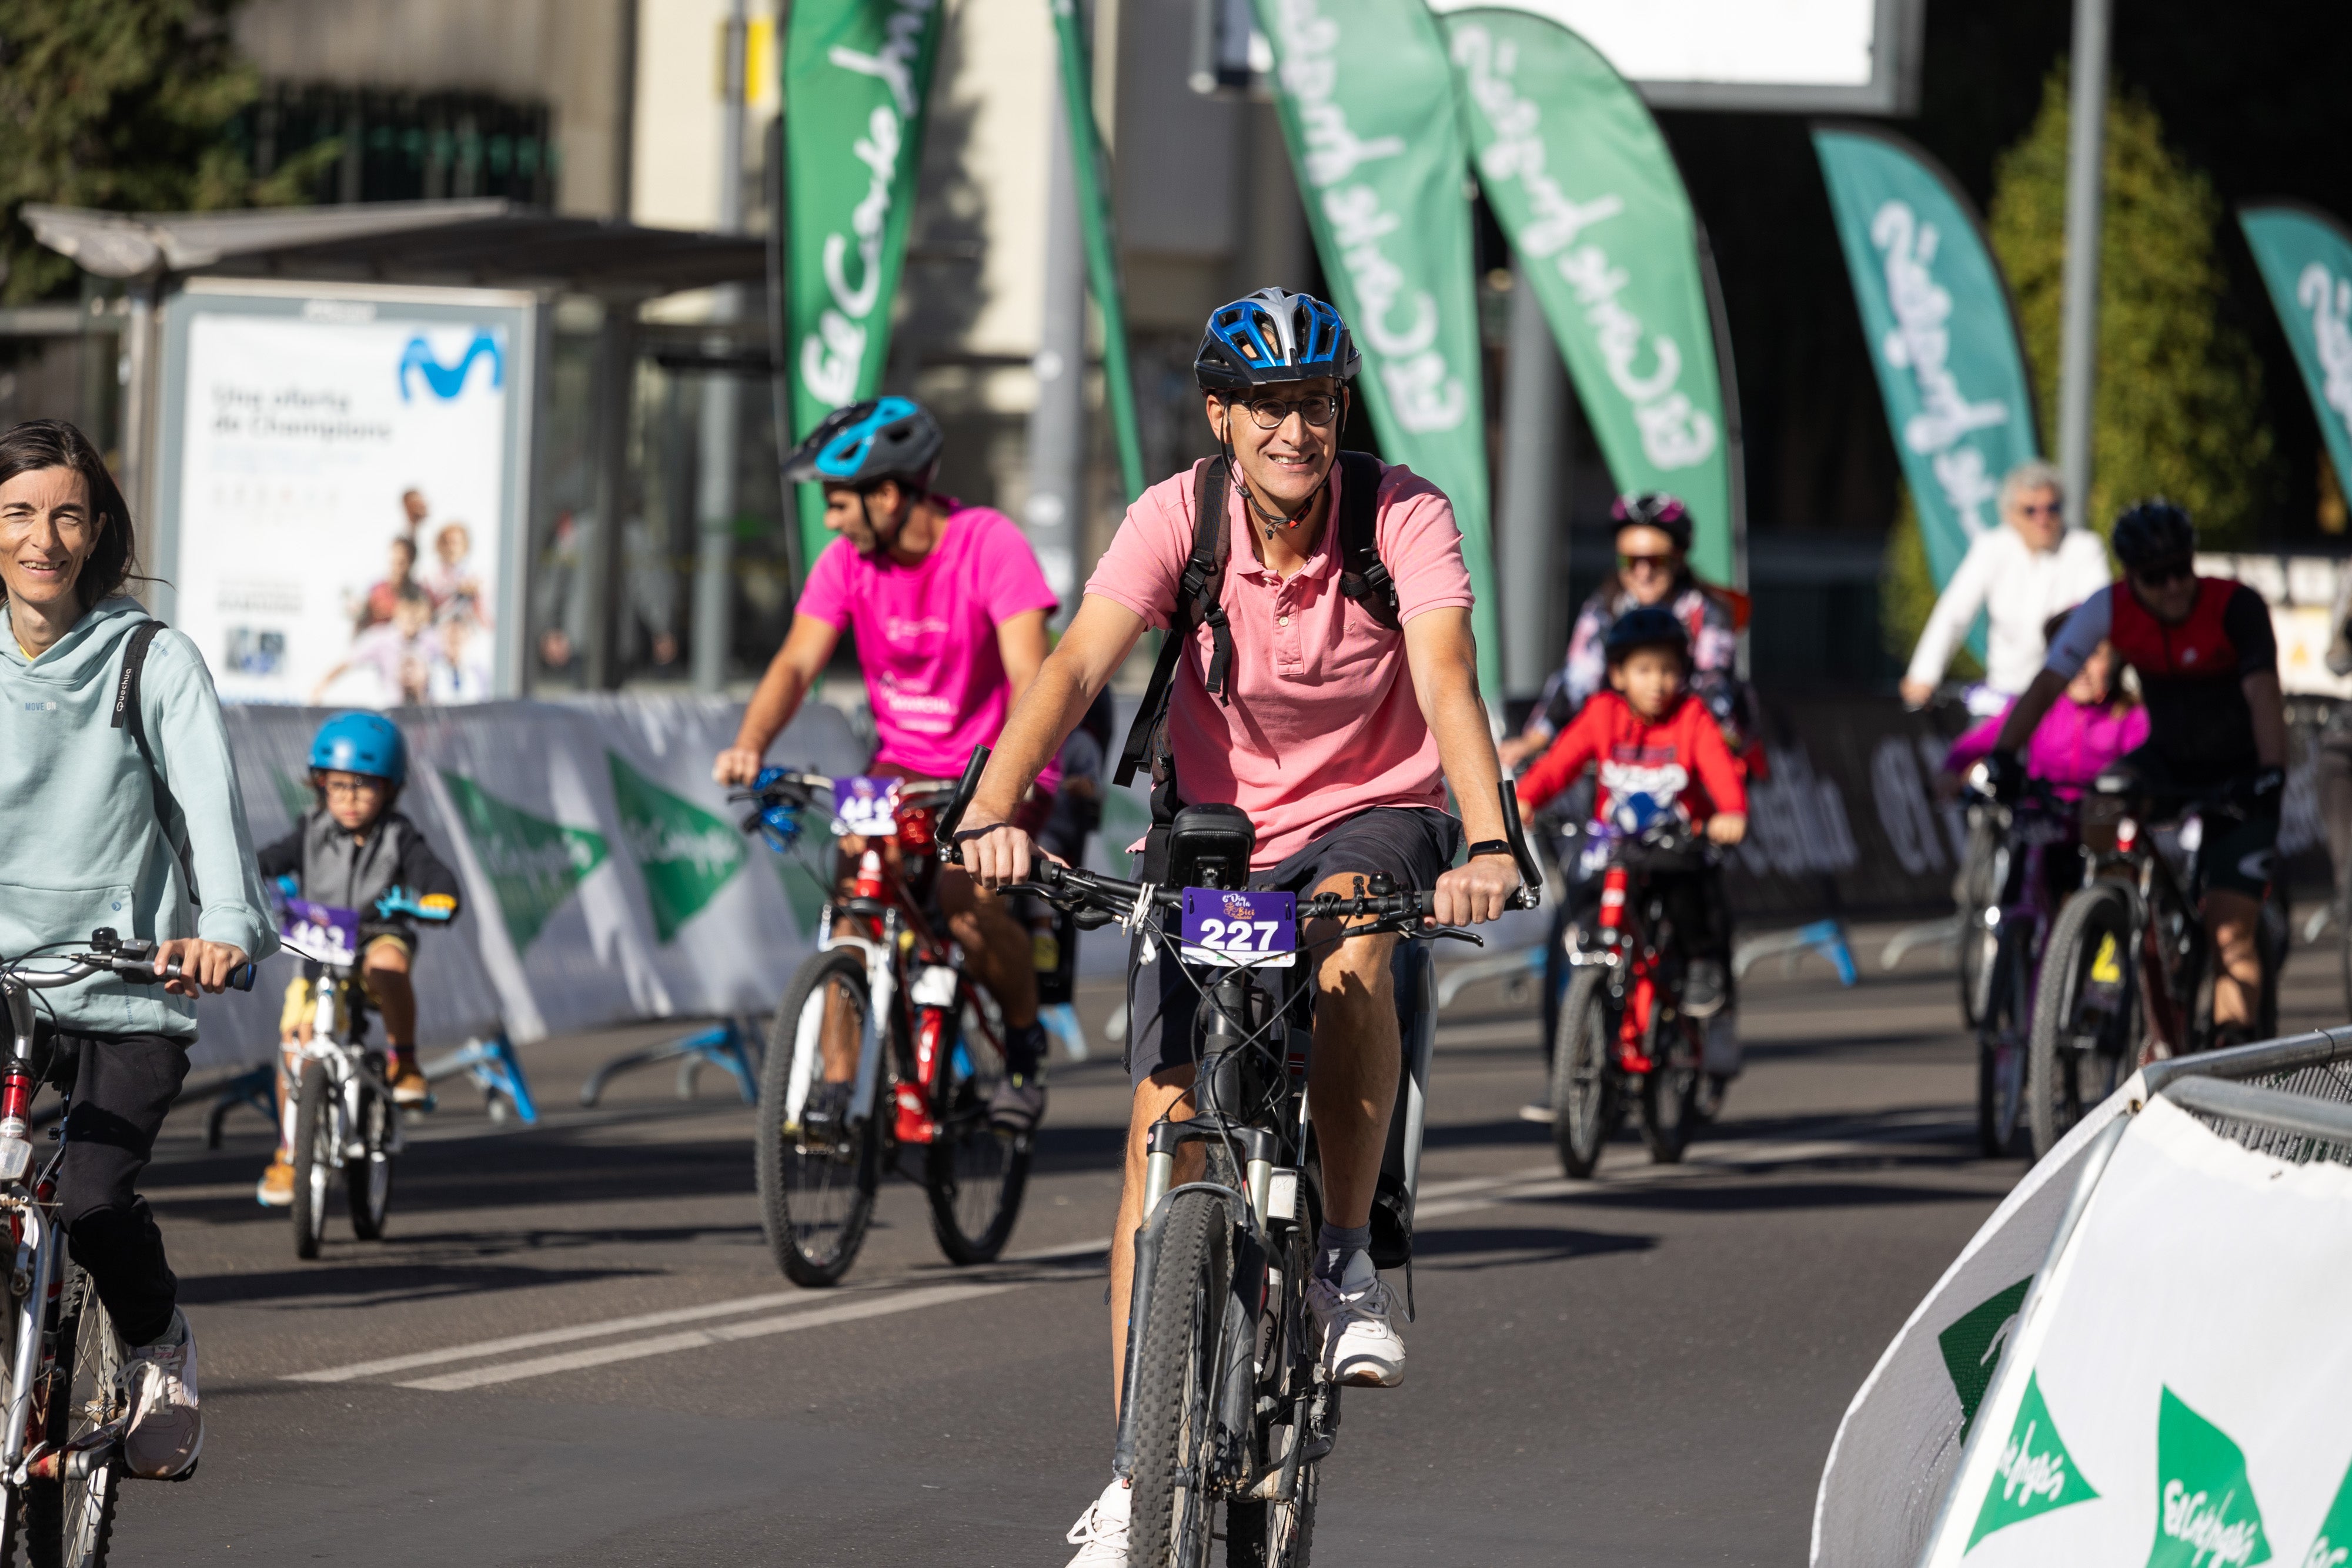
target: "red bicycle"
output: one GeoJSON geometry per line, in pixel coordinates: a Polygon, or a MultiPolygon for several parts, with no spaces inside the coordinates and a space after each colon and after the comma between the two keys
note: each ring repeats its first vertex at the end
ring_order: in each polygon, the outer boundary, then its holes
{"type": "Polygon", "coordinates": [[[920,1170],[903,1172],[927,1190],[936,1239],[951,1263],[990,1262],[1002,1252],[1017,1218],[1032,1157],[1031,1140],[992,1126],[988,1104],[1005,1071],[1002,1024],[992,1001],[970,978],[936,905],[938,812],[956,785],[861,777],[838,779],[770,768],[734,800],[758,802],[743,824],[782,852],[800,843],[803,813],[820,808],[858,868],[849,897],[828,899],[820,920],[820,946],[791,979],[773,1019],[761,1073],[756,1168],[765,1233],[780,1270],[804,1287],[836,1284],[853,1263],[867,1229],[882,1172],[920,1150],[920,1170]]]}
{"type": "Polygon", "coordinates": [[[1686,1147],[1700,1085],[1706,1025],[1682,1011],[1681,998],[1687,960],[1665,905],[1651,880],[1660,873],[1694,871],[1703,866],[1707,850],[1679,814],[1669,813],[1637,831],[1595,829],[1591,851],[1606,856],[1597,920],[1576,931],[1552,1057],[1555,1141],[1567,1176],[1588,1177],[1631,1106],[1639,1104],[1643,1136],[1655,1163],[1676,1163],[1686,1147]]]}

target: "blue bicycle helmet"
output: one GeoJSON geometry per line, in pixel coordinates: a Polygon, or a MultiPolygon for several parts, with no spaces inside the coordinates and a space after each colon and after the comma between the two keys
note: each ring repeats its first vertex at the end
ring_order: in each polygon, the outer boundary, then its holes
{"type": "Polygon", "coordinates": [[[1213,310],[1195,358],[1196,382],[1205,391],[1245,394],[1257,387],[1329,377],[1345,383],[1358,373],[1361,361],[1347,325],[1333,306],[1308,295],[1268,287],[1213,310]]]}
{"type": "Polygon", "coordinates": [[[394,787],[404,786],[407,776],[407,754],[404,737],[396,725],[377,713],[350,711],[325,721],[315,736],[308,760],[310,769],[346,772],[383,779],[394,787]]]}
{"type": "Polygon", "coordinates": [[[904,397],[887,396],[833,411],[786,460],[783,476],[790,482],[847,486],[864,489],[890,479],[928,494],[944,448],[944,434],[935,418],[920,405],[904,397]]]}

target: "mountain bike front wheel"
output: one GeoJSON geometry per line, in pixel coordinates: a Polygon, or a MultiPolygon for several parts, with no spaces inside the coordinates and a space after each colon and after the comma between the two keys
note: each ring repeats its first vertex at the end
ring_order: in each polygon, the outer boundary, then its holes
{"type": "MultiPolygon", "coordinates": [[[[44,1440],[63,1447],[128,1414],[128,1395],[122,1385],[120,1340],[86,1272],[71,1265],[59,1297],[55,1374],[64,1386],[53,1384],[44,1440]]],[[[86,1474],[55,1480],[29,1479],[24,1490],[22,1539],[32,1568],[101,1568],[107,1558],[121,1479],[120,1448],[98,1449],[86,1474]]]]}
{"type": "Polygon", "coordinates": [[[1559,1012],[1559,1031],[1552,1054],[1552,1092],[1555,1139],[1565,1175],[1580,1179],[1591,1176],[1617,1122],[1617,1084],[1613,1059],[1619,1017],[1608,996],[1605,973],[1598,965],[1574,967],[1559,1012]]]}
{"type": "Polygon", "coordinates": [[[1221,1448],[1216,1421],[1216,1391],[1232,1276],[1232,1221],[1223,1199],[1197,1189],[1169,1197],[1146,1322],[1129,1325],[1129,1333],[1143,1335],[1133,1386],[1125,1391],[1132,1407],[1134,1437],[1130,1561],[1156,1568],[1205,1568],[1212,1551],[1213,1472],[1221,1448]]]}
{"type": "Polygon", "coordinates": [[[359,1113],[356,1131],[362,1153],[345,1160],[342,1166],[353,1230],[361,1240],[380,1240],[383,1237],[392,1185],[393,1166],[391,1150],[398,1112],[393,1102],[363,1079],[357,1087],[359,1113]]]}
{"type": "Polygon", "coordinates": [[[2025,927],[2013,925],[2001,927],[1985,996],[1987,1006],[1980,1026],[1977,1118],[1979,1150],[1987,1158],[2000,1157],[2012,1149],[2022,1113],[2026,1066],[2024,1043],[2030,1026],[2031,958],[2025,927]]]}
{"type": "Polygon", "coordinates": [[[1031,1140],[1005,1134],[991,1125],[988,1103],[1005,1072],[1003,1057],[980,1029],[963,1028],[944,1046],[949,1059],[940,1064],[933,1105],[935,1134],[926,1152],[924,1178],[937,1240],[949,1261],[965,1267],[995,1260],[1006,1244],[1019,1215],[1032,1157],[1031,1140]]]}
{"type": "Polygon", "coordinates": [[[2025,1102],[2033,1159],[2044,1157],[2088,1108],[2110,1092],[2130,1051],[2130,1028],[2137,992],[2137,946],[2128,894],[2113,884],[2095,883],[2074,894],[2060,912],[2044,952],[2027,1047],[2025,1102]]]}
{"type": "Polygon", "coordinates": [[[862,1040],[872,1008],[863,952],[851,946],[819,953],[806,961],[789,983],[772,1025],[760,1092],[755,1168],[765,1236],[781,1271],[803,1287],[837,1284],[856,1259],[869,1224],[879,1180],[881,1122],[888,1094],[878,1086],[871,1113],[854,1125],[803,1126],[806,1100],[825,1082],[824,1045],[829,1032],[839,1046],[862,1040]],[[803,1103],[792,1103],[796,1080],[803,1103]]]}
{"type": "Polygon", "coordinates": [[[296,1115],[291,1154],[294,1173],[291,1211],[298,1258],[307,1260],[318,1258],[323,1239],[331,1180],[341,1166],[334,1088],[322,1063],[312,1060],[304,1063],[296,1092],[296,1115]]]}

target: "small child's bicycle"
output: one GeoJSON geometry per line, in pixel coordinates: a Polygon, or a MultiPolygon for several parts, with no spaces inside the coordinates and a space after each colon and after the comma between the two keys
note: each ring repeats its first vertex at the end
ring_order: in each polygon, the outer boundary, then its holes
{"type": "MultiPolygon", "coordinates": [[[[330,1190],[338,1171],[343,1176],[352,1229],[360,1240],[382,1240],[390,1202],[394,1160],[404,1148],[402,1117],[383,1072],[383,1054],[365,1045],[369,1000],[360,972],[359,912],[289,897],[279,928],[283,945],[319,967],[307,982],[311,988],[310,1039],[282,1048],[281,1070],[293,1078],[284,1097],[282,1131],[294,1172],[292,1211],[298,1258],[316,1260],[326,1230],[330,1190]]],[[[404,913],[428,920],[449,917],[430,900],[401,902],[396,891],[379,904],[379,914],[404,913]]]]}

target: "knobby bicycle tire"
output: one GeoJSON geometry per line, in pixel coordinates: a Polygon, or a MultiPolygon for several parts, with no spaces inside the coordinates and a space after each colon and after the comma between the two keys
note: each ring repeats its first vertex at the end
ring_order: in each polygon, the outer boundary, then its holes
{"type": "Polygon", "coordinates": [[[1979,1040],[1977,1127],[1980,1154],[1989,1158],[2000,1158],[2013,1149],[2023,1110],[2025,1068],[2023,1042],[2002,1044],[2003,1040],[2031,1029],[2031,957],[2023,949],[2025,929],[2014,925],[2005,925],[1999,934],[1979,1040]]]}
{"type": "MultiPolygon", "coordinates": [[[[860,1034],[871,1005],[862,949],[845,946],[817,954],[805,961],[787,986],[772,1025],[758,1106],[755,1173],[764,1230],[772,1255],[782,1273],[805,1288],[836,1285],[855,1260],[869,1225],[879,1179],[881,1124],[890,1103],[887,1082],[878,1082],[872,1113],[850,1135],[846,1146],[833,1149],[805,1148],[786,1121],[793,1061],[801,1050],[819,1051],[822,1012],[814,1028],[802,1026],[810,1007],[824,1008],[828,995],[853,1008],[860,1034]]],[[[822,1060],[813,1065],[813,1082],[822,1078],[822,1060]]]]}
{"type": "Polygon", "coordinates": [[[2113,1078],[2129,1051],[2139,956],[2128,895],[2117,886],[2095,883],[2074,894],[2061,909],[2044,953],[2028,1044],[2025,1098],[2033,1159],[2043,1158],[2100,1094],[2084,1095],[2113,1078]],[[2082,1035],[2081,1004],[2107,936],[2112,936],[2116,977],[2098,982],[2111,988],[2116,1004],[2096,1025],[2097,1044],[2084,1051],[2071,1043],[2082,1035]]]}
{"type": "MultiPolygon", "coordinates": [[[[1314,1318],[1304,1299],[1304,1284],[1311,1269],[1310,1239],[1319,1234],[1321,1209],[1311,1181],[1300,1183],[1300,1221],[1272,1238],[1267,1291],[1268,1334],[1260,1346],[1269,1366],[1286,1367],[1286,1380],[1271,1387],[1260,1381],[1261,1407],[1269,1390],[1286,1421],[1300,1391],[1320,1389],[1327,1400],[1337,1401],[1339,1385],[1319,1381],[1320,1344],[1314,1318]]],[[[1319,1453],[1328,1449],[1337,1422],[1327,1412],[1318,1433],[1315,1407],[1310,1403],[1307,1430],[1290,1431],[1287,1441],[1305,1445],[1290,1500],[1235,1499],[1226,1507],[1227,1568],[1308,1568],[1319,1479],[1319,1453]]],[[[1266,1464],[1279,1466],[1288,1448],[1272,1441],[1274,1420],[1259,1417],[1260,1452],[1266,1464]]]]}
{"type": "Polygon", "coordinates": [[[1603,970],[1595,965],[1574,968],[1559,1013],[1559,1032],[1552,1055],[1552,1099],[1556,1144],[1566,1176],[1580,1179],[1591,1176],[1615,1124],[1616,1086],[1613,1062],[1616,1015],[1609,1004],[1603,970]]]}
{"type": "Polygon", "coordinates": [[[352,1221],[356,1237],[362,1240],[380,1240],[383,1237],[392,1186],[393,1163],[388,1149],[394,1135],[398,1107],[362,1079],[359,1086],[359,1120],[356,1131],[363,1154],[344,1163],[343,1169],[352,1221]]]}
{"type": "Polygon", "coordinates": [[[926,1151],[924,1181],[937,1241],[950,1262],[964,1267],[993,1261],[1006,1245],[1019,1216],[1032,1158],[1031,1139],[1007,1135],[990,1125],[988,1108],[992,1092],[1003,1075],[1003,1060],[980,1030],[960,1027],[941,1046],[948,1059],[940,1064],[932,1110],[937,1133],[926,1151]],[[958,1071],[959,1053],[970,1071],[958,1071]]]}
{"type": "Polygon", "coordinates": [[[1643,1076],[1640,1103],[1642,1135],[1654,1164],[1678,1164],[1688,1147],[1695,1119],[1691,1113],[1704,1043],[1692,1038],[1689,1020],[1677,1014],[1666,1028],[1658,1027],[1654,1014],[1651,1071],[1643,1076]]]}
{"type": "MultiPolygon", "coordinates": [[[[51,1443],[66,1444],[121,1415],[120,1343],[87,1274],[71,1266],[59,1299],[55,1372],[45,1437],[51,1443]]],[[[22,1539],[31,1568],[102,1568],[108,1555],[121,1478],[119,1448],[104,1463],[94,1466],[84,1477],[69,1480],[29,1481],[24,1490],[22,1539]]]]}
{"type": "Polygon", "coordinates": [[[1223,1200],[1206,1191],[1191,1191],[1170,1197],[1134,1385],[1125,1395],[1133,1406],[1134,1456],[1130,1561],[1156,1568],[1203,1568],[1210,1559],[1214,1500],[1206,1484],[1219,1446],[1213,1427],[1218,1365],[1231,1281],[1231,1220],[1223,1200]]]}
{"type": "Polygon", "coordinates": [[[298,1258],[308,1260],[318,1258],[325,1230],[328,1186],[340,1163],[334,1134],[334,1118],[330,1103],[334,1092],[323,1064],[314,1061],[305,1062],[298,1082],[295,1124],[291,1153],[294,1174],[291,1212],[298,1258]]]}

